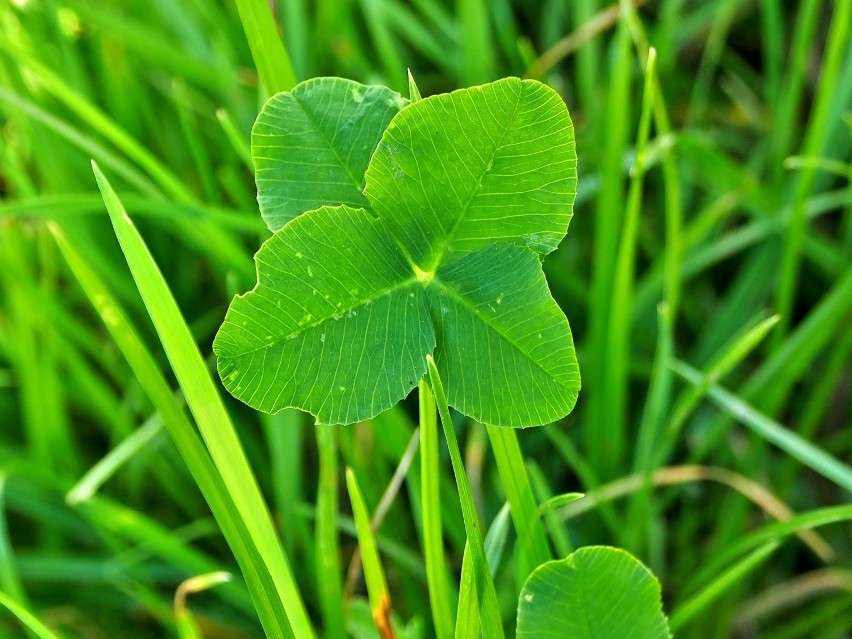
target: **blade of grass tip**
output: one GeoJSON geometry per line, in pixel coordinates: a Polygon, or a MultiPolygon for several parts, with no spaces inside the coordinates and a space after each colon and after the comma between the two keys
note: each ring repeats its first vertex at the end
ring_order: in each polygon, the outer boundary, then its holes
{"type": "Polygon", "coordinates": [[[4,607],[15,617],[21,622],[23,626],[35,635],[39,639],[60,639],[60,637],[40,621],[31,613],[25,608],[3,592],[0,592],[0,606],[4,607]]]}
{"type": "MultiPolygon", "coordinates": [[[[834,10],[816,96],[805,136],[802,155],[811,156],[819,155],[829,128],[835,85],[848,49],[850,25],[852,21],[852,0],[843,0],[834,4],[834,10]]],[[[788,230],[785,236],[780,272],[775,298],[777,311],[782,316],[782,323],[775,335],[774,347],[778,348],[790,325],[794,298],[797,288],[802,252],[807,232],[806,202],[815,182],[816,172],[813,167],[804,167],[799,174],[796,183],[793,208],[788,230]]]]}
{"type": "MultiPolygon", "coordinates": [[[[674,156],[674,144],[666,144],[662,157],[662,169],[664,190],[665,212],[664,291],[664,298],[668,306],[672,334],[674,333],[678,315],[681,280],[681,263],[683,251],[681,189],[678,164],[674,156]]],[[[673,139],[671,124],[664,94],[655,65],[649,71],[652,77],[654,101],[653,100],[654,124],[659,140],[673,139]]],[[[651,48],[642,22],[637,11],[633,7],[627,6],[626,16],[637,52],[643,67],[647,68],[651,48]]]]}
{"type": "MultiPolygon", "coordinates": [[[[543,429],[546,436],[571,469],[579,478],[584,489],[589,490],[595,489],[603,483],[588,460],[581,455],[573,441],[564,433],[554,426],[544,426],[543,429]]],[[[600,511],[603,520],[613,537],[617,537],[623,529],[623,523],[618,514],[611,504],[604,502],[600,511]]]]}
{"type": "Polygon", "coordinates": [[[372,614],[381,639],[393,639],[394,635],[390,620],[391,602],[383,569],[381,563],[371,525],[369,513],[354,474],[351,468],[346,468],[346,480],[357,531],[358,541],[362,559],[364,572],[372,614]]]}
{"type": "MultiPolygon", "coordinates": [[[[785,340],[782,347],[771,355],[755,373],[739,388],[739,395],[749,401],[759,401],[761,409],[772,415],[789,397],[790,389],[833,337],[852,306],[852,271],[848,271],[823,297],[785,340]]],[[[730,417],[724,413],[711,423],[693,458],[700,459],[717,446],[730,424],[730,417]]]]}
{"type": "Polygon", "coordinates": [[[287,558],[276,535],[268,509],[238,437],[196,344],[171,292],[143,240],[105,176],[93,161],[93,168],[119,242],[185,397],[216,467],[261,556],[266,563],[293,631],[298,638],[312,639],[314,633],[287,558]]]}
{"type": "Polygon", "coordinates": [[[232,580],[231,574],[224,571],[219,571],[192,577],[183,581],[176,590],[174,601],[175,620],[177,632],[179,639],[204,639],[201,631],[190,612],[186,604],[187,595],[203,591],[232,580]]]}
{"type": "Polygon", "coordinates": [[[672,632],[677,632],[703,612],[718,598],[766,561],[781,544],[777,541],[773,541],[757,549],[715,579],[700,592],[674,609],[669,619],[672,632]]]}
{"type": "MultiPolygon", "coordinates": [[[[725,412],[764,439],[798,460],[815,472],[852,493],[852,468],[763,414],[734,394],[715,384],[710,384],[707,389],[708,396],[725,412]]],[[[689,382],[696,385],[706,383],[701,373],[678,359],[671,364],[674,371],[689,382]]]]}
{"type": "Polygon", "coordinates": [[[511,514],[517,536],[518,559],[516,563],[516,572],[518,593],[529,575],[539,566],[552,558],[538,509],[526,471],[522,454],[516,433],[511,429],[485,425],[495,458],[502,487],[510,507],[511,514]]]}
{"type": "Polygon", "coordinates": [[[91,498],[99,489],[119,468],[132,459],[161,435],[163,428],[163,423],[159,413],[155,413],[138,428],[116,446],[105,456],[88,470],[66,495],[65,500],[70,506],[91,498]]]}
{"type": "Polygon", "coordinates": [[[261,621],[270,637],[291,637],[292,633],[269,569],[253,541],[247,526],[241,517],[194,428],[190,423],[158,367],[157,363],[127,318],[126,314],[83,258],[81,252],[56,224],[52,223],[50,228],[66,260],[112,336],[167,428],[186,464],[208,503],[237,559],[261,621]]]}
{"type": "MultiPolygon", "coordinates": [[[[373,513],[371,524],[374,535],[378,534],[405,481],[411,470],[420,442],[419,428],[415,428],[394,472],[383,493],[373,513]]],[[[344,598],[349,599],[355,591],[356,583],[360,576],[362,563],[360,553],[357,549],[352,555],[347,572],[345,581],[344,598]]]]}
{"type": "Polygon", "coordinates": [[[427,355],[427,363],[432,392],[435,398],[448,446],[455,477],[473,564],[474,580],[480,603],[482,634],[491,639],[502,639],[504,635],[494,583],[487,561],[481,530],[469,483],[463,464],[454,428],[442,383],[435,363],[431,355],[427,355]]]}
{"type": "Polygon", "coordinates": [[[331,639],[344,639],[345,633],[341,563],[336,522],[338,510],[338,460],[334,426],[317,426],[315,430],[319,457],[319,480],[317,490],[315,542],[316,546],[316,574],[320,607],[322,612],[325,631],[325,636],[331,639]]]}
{"type": "MultiPolygon", "coordinates": [[[[640,118],[635,146],[635,162],[630,175],[631,179],[624,222],[618,254],[609,316],[608,341],[612,356],[611,381],[611,401],[618,404],[617,413],[622,416],[626,412],[629,380],[630,337],[632,325],[630,309],[633,303],[636,249],[642,200],[647,148],[655,99],[654,75],[656,52],[652,47],[648,53],[640,118]]],[[[659,336],[653,376],[640,428],[635,461],[645,464],[650,461],[649,449],[653,444],[663,409],[663,395],[667,396],[670,384],[667,358],[670,354],[668,335],[668,312],[660,309],[658,326],[659,336]]],[[[632,501],[625,532],[630,539],[626,546],[638,552],[644,528],[638,522],[647,521],[647,493],[640,493],[640,498],[632,501]]]]}
{"type": "Polygon", "coordinates": [[[418,87],[417,86],[414,78],[410,68],[407,71],[409,93],[410,97],[410,102],[415,102],[421,99],[422,97],[418,87]]]}
{"type": "Polygon", "coordinates": [[[700,400],[706,393],[709,385],[721,380],[759,345],[780,319],[777,314],[765,319],[732,340],[728,346],[723,347],[711,361],[704,376],[704,381],[683,391],[674,404],[664,438],[657,450],[655,464],[656,468],[666,464],[684,424],[700,400]]]}
{"type": "Polygon", "coordinates": [[[452,636],[453,622],[451,614],[449,589],[447,581],[446,564],[444,549],[440,492],[440,473],[439,446],[437,417],[435,400],[425,379],[420,381],[418,388],[420,419],[421,499],[422,506],[423,548],[431,611],[437,639],[447,639],[452,636]]]}
{"type": "Polygon", "coordinates": [[[268,3],[264,0],[235,0],[247,40],[259,75],[261,85],[268,95],[289,90],[298,83],[291,61],[280,36],[268,3]]]}

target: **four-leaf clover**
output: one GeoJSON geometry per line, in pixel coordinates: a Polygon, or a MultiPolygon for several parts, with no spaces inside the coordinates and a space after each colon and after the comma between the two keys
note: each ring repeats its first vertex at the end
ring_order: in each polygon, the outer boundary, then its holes
{"type": "Polygon", "coordinates": [[[274,234],[255,256],[259,281],[252,291],[234,299],[214,343],[220,374],[228,391],[251,406],[269,413],[294,406],[311,412],[321,424],[346,424],[374,417],[406,396],[426,371],[426,355],[432,353],[445,385],[450,406],[477,420],[500,426],[519,427],[544,424],[565,416],[574,407],[581,382],[568,321],[550,296],[540,259],[559,245],[570,221],[576,185],[576,159],[572,124],[560,96],[540,82],[510,78],[409,103],[387,88],[366,86],[336,78],[318,78],[270,99],[253,129],[252,144],[261,213],[274,234]]]}

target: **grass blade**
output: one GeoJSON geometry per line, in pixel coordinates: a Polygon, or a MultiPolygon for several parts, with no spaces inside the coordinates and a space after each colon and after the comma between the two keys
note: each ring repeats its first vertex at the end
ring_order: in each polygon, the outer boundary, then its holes
{"type": "Polygon", "coordinates": [[[143,449],[156,440],[163,430],[163,424],[159,414],[155,413],[141,426],[123,440],[105,456],[87,471],[84,475],[66,495],[66,503],[72,505],[88,499],[95,495],[99,488],[122,466],[138,454],[143,449]]]}
{"type": "Polygon", "coordinates": [[[288,621],[281,604],[274,595],[275,585],[269,571],[253,543],[248,529],[236,509],[196,431],[186,416],[159,369],[155,360],[122,309],[82,256],[70,238],[54,223],[51,230],[57,243],[71,268],[157,411],[214,514],[239,563],[261,620],[271,636],[287,636],[288,621]],[[284,634],[276,633],[275,628],[281,628],[284,634]]]}
{"type": "Polygon", "coordinates": [[[692,620],[728,590],[767,560],[780,545],[779,541],[773,541],[759,548],[718,577],[700,592],[676,608],[670,616],[670,624],[672,631],[676,632],[692,620]]]}
{"type": "Polygon", "coordinates": [[[314,634],[289,564],[274,530],[270,515],[236,432],[183,317],[164,279],[140,235],[108,181],[94,162],[93,168],[123,252],[182,389],[188,405],[195,418],[213,461],[256,548],[268,568],[294,634],[300,638],[311,639],[314,634]]]}
{"type": "Polygon", "coordinates": [[[449,590],[447,581],[442,528],[440,489],[439,440],[435,401],[429,386],[424,379],[419,384],[421,469],[421,483],[423,531],[423,549],[428,583],[430,606],[437,639],[449,639],[453,632],[453,620],[451,615],[449,590]]]}
{"type": "Polygon", "coordinates": [[[52,630],[42,623],[31,613],[25,608],[4,593],[0,591],[0,605],[9,610],[13,616],[17,617],[23,625],[39,639],[61,639],[52,630]]]}
{"type": "Polygon", "coordinates": [[[346,480],[355,521],[369,599],[374,621],[382,639],[392,639],[394,635],[391,625],[390,618],[391,602],[383,569],[381,563],[371,525],[370,516],[354,474],[351,468],[346,469],[346,480]]]}
{"type": "Polygon", "coordinates": [[[426,356],[432,391],[434,395],[447,441],[458,490],[472,560],[475,586],[480,603],[482,634],[491,639],[500,639],[504,636],[493,578],[486,557],[480,524],[468,479],[463,464],[445,394],[436,365],[430,354],[426,356]]]}
{"type": "MultiPolygon", "coordinates": [[[[813,470],[846,490],[852,492],[852,468],[773,420],[764,415],[732,393],[715,384],[711,384],[706,388],[710,398],[729,415],[734,418],[767,441],[775,445],[813,470]]],[[[694,385],[707,384],[701,372],[680,361],[674,361],[672,365],[673,370],[682,377],[694,385]]]]}
{"type": "Polygon", "coordinates": [[[265,0],[236,0],[238,11],[260,79],[261,84],[268,95],[290,90],[297,82],[291,62],[275,23],[269,6],[265,0]]]}
{"type": "Polygon", "coordinates": [[[316,568],[318,589],[326,636],[330,639],[344,639],[344,626],[343,593],[341,579],[341,565],[337,527],[335,522],[338,511],[338,472],[336,434],[334,427],[326,426],[315,427],[319,457],[319,478],[317,499],[316,544],[316,568]]]}
{"type": "Polygon", "coordinates": [[[502,428],[486,425],[487,432],[496,461],[501,482],[511,513],[517,536],[518,552],[519,561],[516,566],[518,593],[531,572],[543,563],[552,559],[536,501],[526,471],[516,432],[512,429],[502,428]]]}

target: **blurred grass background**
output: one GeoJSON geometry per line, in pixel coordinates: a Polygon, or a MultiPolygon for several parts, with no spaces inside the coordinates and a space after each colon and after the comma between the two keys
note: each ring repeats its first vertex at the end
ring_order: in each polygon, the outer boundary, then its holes
{"type": "MultiPolygon", "coordinates": [[[[595,0],[288,0],[272,3],[297,79],[334,74],[407,92],[406,67],[411,69],[424,96],[509,75],[537,77],[562,93],[576,125],[580,177],[578,201],[568,237],[545,264],[553,294],[571,321],[585,379],[578,408],[562,423],[517,434],[540,502],[556,494],[579,490],[596,496],[548,511],[544,519],[558,557],[583,544],[615,543],[636,553],[662,580],[665,603],[682,637],[852,638],[852,534],[848,459],[852,459],[852,163],[852,1],[653,0],[612,4],[595,0]],[[650,140],[636,144],[649,44],[657,50],[650,140]],[[785,542],[759,556],[743,540],[785,542]],[[800,513],[786,529],[770,523],[800,513]]],[[[250,128],[264,97],[235,4],[225,0],[0,0],[0,590],[66,637],[174,636],[173,595],[179,583],[194,575],[236,567],[232,556],[154,407],[57,246],[57,232],[67,239],[133,323],[169,384],[178,388],[106,216],[88,160],[95,158],[137,222],[205,357],[231,296],[254,284],[252,255],[267,234],[257,212],[247,147],[250,128]]],[[[309,421],[289,412],[269,418],[227,401],[241,439],[272,508],[310,614],[319,619],[326,585],[317,581],[315,526],[319,511],[319,448],[309,421]]],[[[396,613],[412,636],[433,636],[420,544],[419,478],[414,464],[388,510],[378,538],[396,613]]],[[[341,465],[353,467],[368,507],[377,506],[411,438],[416,410],[408,408],[337,432],[341,465]]],[[[238,581],[188,598],[206,637],[261,636],[245,587],[238,581]]],[[[483,426],[460,422],[460,437],[475,498],[487,527],[506,501],[483,426]]],[[[506,548],[495,576],[504,618],[511,629],[518,589],[512,565],[512,534],[502,525],[491,548],[506,548]]],[[[457,576],[465,538],[445,450],[444,521],[451,573],[457,576]]],[[[374,637],[362,583],[354,575],[345,585],[349,634],[374,637]]],[[[337,517],[345,563],[356,545],[349,505],[343,496],[337,517]]],[[[15,619],[0,610],[0,636],[21,636],[15,619]]],[[[323,478],[342,491],[343,474],[326,458],[323,478]]]]}

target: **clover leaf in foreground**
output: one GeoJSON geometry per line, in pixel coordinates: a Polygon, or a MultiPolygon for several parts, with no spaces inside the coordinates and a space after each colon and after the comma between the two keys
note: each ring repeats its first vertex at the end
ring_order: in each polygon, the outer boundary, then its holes
{"type": "Polygon", "coordinates": [[[538,639],[542,637],[564,637],[574,639],[670,639],[671,635],[667,619],[662,608],[660,583],[651,571],[632,555],[621,549],[603,546],[590,546],[579,549],[563,560],[550,561],[538,567],[527,580],[520,594],[516,635],[517,639],[538,639]]]}
{"type": "Polygon", "coordinates": [[[350,423],[373,417],[405,397],[426,371],[425,355],[432,353],[446,387],[449,404],[474,419],[501,426],[518,427],[544,424],[563,417],[574,407],[581,382],[568,321],[551,297],[541,266],[541,258],[556,248],[568,228],[576,186],[576,159],[572,124],[560,96],[540,82],[510,78],[409,103],[391,90],[321,77],[270,99],[255,123],[252,148],[261,210],[274,234],[255,256],[259,282],[252,291],[234,299],[213,345],[225,388],[248,405],[270,413],[293,406],[312,412],[318,423],[350,423]]]}

